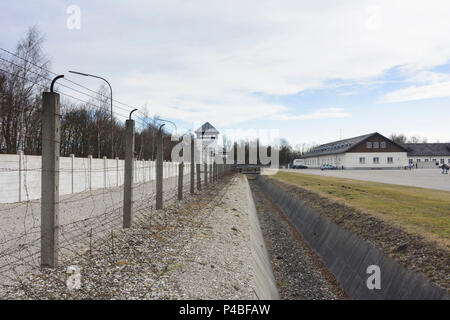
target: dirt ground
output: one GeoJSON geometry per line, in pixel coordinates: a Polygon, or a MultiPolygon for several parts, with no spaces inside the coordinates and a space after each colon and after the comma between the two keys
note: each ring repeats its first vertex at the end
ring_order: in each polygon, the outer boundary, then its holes
{"type": "Polygon", "coordinates": [[[387,223],[376,218],[369,214],[335,201],[303,188],[271,179],[270,181],[279,186],[294,197],[305,203],[319,212],[325,214],[337,224],[366,240],[370,242],[385,253],[397,260],[407,268],[421,273],[428,279],[450,292],[450,252],[446,249],[439,246],[434,242],[426,240],[416,235],[412,235],[399,228],[391,226],[387,223]]]}

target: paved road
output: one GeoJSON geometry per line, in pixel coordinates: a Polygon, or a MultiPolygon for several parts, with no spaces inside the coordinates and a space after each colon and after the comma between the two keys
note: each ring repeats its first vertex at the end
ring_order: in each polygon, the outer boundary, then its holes
{"type": "Polygon", "coordinates": [[[282,171],[297,172],[309,174],[347,178],[385,183],[419,187],[449,191],[450,191],[450,174],[444,175],[440,169],[424,169],[402,170],[326,170],[322,171],[317,169],[281,169],[282,171]]]}

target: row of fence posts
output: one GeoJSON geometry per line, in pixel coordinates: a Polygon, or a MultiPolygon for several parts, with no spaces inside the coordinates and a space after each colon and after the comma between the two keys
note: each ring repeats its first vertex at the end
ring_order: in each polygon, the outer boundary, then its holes
{"type": "MultiPolygon", "coordinates": [[[[60,146],[60,95],[53,92],[43,92],[42,124],[42,161],[41,194],[41,267],[55,268],[58,264],[59,240],[59,168],[60,146]]],[[[133,189],[135,130],[135,121],[130,119],[125,122],[125,153],[123,215],[123,228],[131,227],[133,220],[133,189]]],[[[163,134],[161,125],[158,131],[157,138],[156,167],[156,209],[163,209],[163,134]]],[[[203,182],[205,187],[210,183],[218,181],[219,177],[228,173],[231,169],[231,165],[213,163],[208,164],[204,162],[204,177],[203,182]]],[[[191,138],[190,181],[190,194],[195,193],[195,173],[197,182],[197,190],[202,191],[201,168],[201,163],[195,163],[194,140],[191,138]]],[[[178,170],[178,180],[177,199],[182,200],[183,192],[184,162],[180,162],[178,170]]]]}

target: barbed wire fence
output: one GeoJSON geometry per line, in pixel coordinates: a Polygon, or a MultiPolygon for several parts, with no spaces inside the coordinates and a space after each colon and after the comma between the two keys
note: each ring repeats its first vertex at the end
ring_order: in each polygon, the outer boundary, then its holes
{"type": "MultiPolygon", "coordinates": [[[[95,251],[107,248],[113,256],[115,250],[116,232],[123,229],[125,221],[125,193],[129,195],[130,210],[129,217],[131,226],[137,223],[147,223],[158,214],[157,198],[161,197],[164,207],[177,207],[177,203],[189,194],[199,193],[202,185],[211,187],[202,189],[204,194],[213,198],[218,189],[211,184],[230,173],[231,169],[229,165],[213,163],[204,167],[187,162],[162,162],[162,136],[159,136],[156,161],[136,160],[133,148],[128,149],[128,160],[110,159],[102,159],[67,157],[59,157],[60,116],[59,103],[60,95],[97,107],[89,102],[61,91],[43,93],[43,124],[43,145],[42,158],[20,154],[6,156],[1,162],[0,173],[3,177],[1,184],[2,192],[12,195],[11,179],[19,177],[18,196],[17,203],[0,203],[0,284],[2,288],[0,294],[6,296],[9,289],[20,287],[27,292],[24,276],[40,268],[54,268],[79,260],[89,260],[95,251]],[[132,182],[128,185],[124,185],[127,178],[132,182]],[[48,113],[45,121],[44,113],[48,113]],[[131,170],[124,169],[128,165],[131,170]],[[162,169],[158,174],[158,166],[162,169]]],[[[130,111],[131,106],[113,99],[122,111],[130,111]]],[[[61,86],[95,99],[97,98],[66,85],[61,86]]],[[[143,125],[147,124],[145,117],[136,120],[127,119],[132,123],[138,120],[143,125]]],[[[67,79],[69,82],[89,91],[96,92],[67,79]]],[[[134,127],[128,138],[134,142],[134,127]]],[[[34,83],[45,91],[47,87],[39,83],[34,83]]],[[[112,113],[118,117],[125,117],[120,113],[112,113]]],[[[50,270],[47,276],[53,276],[50,270]]],[[[8,74],[8,70],[0,69],[8,74]]]]}

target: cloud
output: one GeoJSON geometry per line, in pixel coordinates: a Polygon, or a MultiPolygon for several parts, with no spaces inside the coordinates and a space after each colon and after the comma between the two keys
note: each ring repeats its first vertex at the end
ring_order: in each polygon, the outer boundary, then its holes
{"type": "MultiPolygon", "coordinates": [[[[304,120],[348,116],[343,110],[321,109],[304,115],[300,107],[290,107],[258,97],[254,93],[262,93],[266,96],[282,96],[293,95],[308,89],[328,88],[329,80],[337,79],[356,84],[369,82],[377,79],[395,66],[407,66],[413,70],[423,70],[446,63],[450,57],[450,23],[450,1],[410,0],[407,5],[401,0],[369,1],[352,0],[344,2],[320,1],[272,1],[268,0],[190,1],[169,0],[165,1],[135,1],[102,3],[84,2],[80,5],[82,18],[80,31],[67,30],[64,2],[44,1],[38,5],[46,10],[32,10],[15,3],[1,4],[3,13],[14,6],[15,15],[6,15],[1,24],[16,26],[19,22],[26,26],[32,21],[39,21],[47,36],[46,48],[52,54],[55,73],[72,69],[103,75],[112,83],[116,98],[136,106],[147,103],[151,114],[192,121],[202,119],[222,124],[238,123],[250,119],[267,119],[271,118],[304,120]]],[[[431,91],[441,95],[447,83],[442,81],[441,86],[435,83],[416,88],[412,87],[387,97],[393,100],[408,96],[427,96],[431,91]]],[[[98,83],[87,82],[90,87],[98,83]]],[[[80,82],[93,80],[75,79],[80,82]]]]}
{"type": "Polygon", "coordinates": [[[411,86],[406,88],[393,91],[383,96],[379,101],[387,103],[402,102],[426,99],[445,97],[450,96],[450,81],[444,81],[442,82],[432,83],[427,85],[417,86],[411,86]]]}
{"type": "Polygon", "coordinates": [[[278,115],[277,120],[317,120],[321,119],[340,118],[350,117],[351,115],[350,113],[346,113],[342,108],[323,108],[325,109],[320,109],[311,113],[307,114],[297,115],[285,115],[287,114],[278,115]]]}

